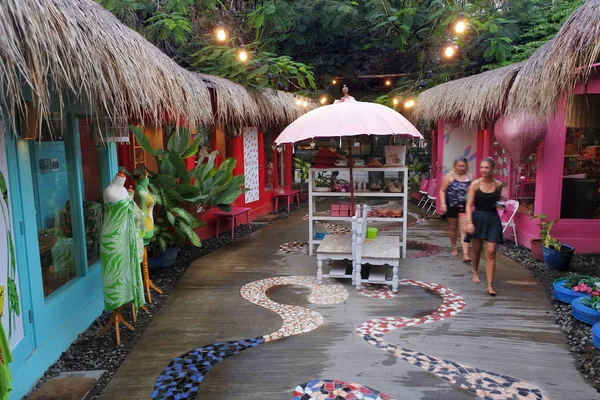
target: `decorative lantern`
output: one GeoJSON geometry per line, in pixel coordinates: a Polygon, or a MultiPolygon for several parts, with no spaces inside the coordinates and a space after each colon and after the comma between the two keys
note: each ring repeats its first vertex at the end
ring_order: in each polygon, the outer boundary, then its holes
{"type": "Polygon", "coordinates": [[[496,123],[494,127],[494,133],[497,141],[513,160],[519,165],[526,161],[530,154],[537,149],[544,139],[548,130],[548,126],[547,121],[539,121],[534,114],[528,113],[522,113],[513,115],[506,115],[500,118],[496,123]]]}

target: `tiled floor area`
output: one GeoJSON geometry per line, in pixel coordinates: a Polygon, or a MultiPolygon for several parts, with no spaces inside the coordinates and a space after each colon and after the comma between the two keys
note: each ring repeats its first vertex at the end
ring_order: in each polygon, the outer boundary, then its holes
{"type": "MultiPolygon", "coordinates": [[[[429,221],[409,227],[409,257],[400,264],[400,291],[395,294],[385,287],[369,285],[357,292],[348,281],[327,280],[322,286],[316,283],[316,260],[307,255],[306,237],[308,228],[300,211],[288,219],[269,226],[242,240],[198,260],[192,265],[104,392],[102,399],[265,399],[269,400],[348,399],[594,399],[598,396],[573,367],[574,360],[559,329],[554,323],[554,311],[540,286],[518,284],[535,280],[530,271],[500,255],[496,285],[499,294],[494,299],[486,294],[484,286],[470,282],[470,267],[448,253],[444,224],[439,221],[429,221]]],[[[326,226],[334,233],[344,233],[344,227],[326,226]]]]}

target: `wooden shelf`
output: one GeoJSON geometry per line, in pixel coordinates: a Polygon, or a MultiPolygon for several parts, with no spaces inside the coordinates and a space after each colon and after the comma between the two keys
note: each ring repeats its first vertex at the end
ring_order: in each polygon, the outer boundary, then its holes
{"type": "MultiPolygon", "coordinates": [[[[366,192],[355,192],[354,195],[356,197],[403,197],[405,193],[396,193],[377,191],[372,191],[366,192]]],[[[312,196],[317,197],[350,197],[351,193],[349,192],[312,192],[312,196]]]]}

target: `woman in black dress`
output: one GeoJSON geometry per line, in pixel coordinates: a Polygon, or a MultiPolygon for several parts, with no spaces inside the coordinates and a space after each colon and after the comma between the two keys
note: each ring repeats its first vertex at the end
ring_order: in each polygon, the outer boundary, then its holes
{"type": "Polygon", "coordinates": [[[474,181],[470,186],[466,207],[467,219],[467,234],[465,241],[472,241],[473,246],[472,255],[472,264],[473,282],[479,283],[478,269],[484,240],[486,243],[485,249],[487,284],[487,290],[490,295],[496,295],[493,284],[496,262],[496,245],[503,242],[502,224],[497,211],[497,203],[500,199],[503,184],[493,178],[494,160],[488,157],[481,162],[480,167],[481,178],[474,181]]]}

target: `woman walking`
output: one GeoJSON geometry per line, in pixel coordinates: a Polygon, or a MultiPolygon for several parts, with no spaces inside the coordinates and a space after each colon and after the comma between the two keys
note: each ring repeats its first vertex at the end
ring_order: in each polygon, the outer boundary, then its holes
{"type": "Polygon", "coordinates": [[[449,237],[452,248],[452,256],[458,256],[457,243],[457,231],[460,232],[463,262],[470,264],[471,260],[468,255],[469,248],[469,244],[461,240],[467,233],[467,228],[465,212],[465,207],[467,199],[468,191],[472,178],[468,171],[468,163],[466,157],[458,157],[454,162],[452,169],[449,173],[444,176],[440,191],[440,205],[442,213],[446,215],[449,225],[449,237]]]}
{"type": "Polygon", "coordinates": [[[478,269],[484,240],[486,242],[485,249],[487,286],[488,294],[494,296],[496,292],[493,287],[493,282],[495,273],[497,244],[503,243],[502,225],[497,210],[497,203],[500,199],[503,184],[493,178],[493,169],[496,161],[489,157],[481,161],[480,168],[481,178],[474,181],[469,190],[466,206],[467,222],[467,235],[464,240],[473,244],[472,264],[473,282],[479,283],[478,269]]]}

